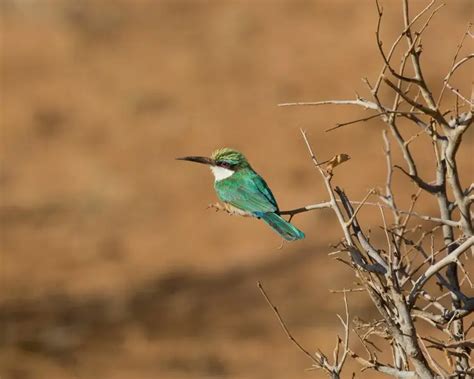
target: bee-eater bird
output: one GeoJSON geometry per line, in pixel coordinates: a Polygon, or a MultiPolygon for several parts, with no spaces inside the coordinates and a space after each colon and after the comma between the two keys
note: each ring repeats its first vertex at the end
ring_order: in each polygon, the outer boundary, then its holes
{"type": "Polygon", "coordinates": [[[302,239],[305,237],[304,233],[282,218],[279,214],[279,207],[270,189],[267,184],[261,176],[255,172],[243,154],[235,150],[228,148],[223,148],[215,151],[210,157],[192,156],[183,157],[176,159],[190,161],[209,165],[212,172],[215,178],[214,187],[218,197],[226,206],[229,210],[239,215],[256,217],[263,220],[271,227],[282,237],[286,240],[291,241],[302,239]]]}

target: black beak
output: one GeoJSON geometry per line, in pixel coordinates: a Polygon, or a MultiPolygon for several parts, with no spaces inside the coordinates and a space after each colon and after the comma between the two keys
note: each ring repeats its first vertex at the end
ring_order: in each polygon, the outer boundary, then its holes
{"type": "Polygon", "coordinates": [[[215,163],[213,159],[207,157],[193,156],[189,156],[185,157],[175,158],[178,160],[184,160],[198,163],[211,165],[215,165],[215,163]]]}

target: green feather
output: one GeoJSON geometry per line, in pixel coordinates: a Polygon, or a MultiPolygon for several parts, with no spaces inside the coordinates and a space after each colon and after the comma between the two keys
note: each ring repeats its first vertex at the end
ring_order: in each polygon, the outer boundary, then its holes
{"type": "Polygon", "coordinates": [[[273,194],[264,180],[251,167],[247,167],[238,170],[231,176],[223,180],[217,181],[214,184],[216,192],[220,200],[263,220],[285,239],[291,241],[305,238],[304,233],[278,215],[279,209],[273,194]]]}
{"type": "Polygon", "coordinates": [[[273,213],[265,213],[260,217],[269,225],[282,237],[286,240],[291,241],[302,239],[305,237],[305,234],[290,223],[285,220],[277,214],[273,213]]]}
{"type": "Polygon", "coordinates": [[[264,212],[278,212],[278,206],[272,193],[265,181],[254,171],[250,168],[246,168],[237,171],[227,179],[215,182],[215,189],[218,196],[222,201],[228,203],[237,208],[253,214],[264,212]]]}

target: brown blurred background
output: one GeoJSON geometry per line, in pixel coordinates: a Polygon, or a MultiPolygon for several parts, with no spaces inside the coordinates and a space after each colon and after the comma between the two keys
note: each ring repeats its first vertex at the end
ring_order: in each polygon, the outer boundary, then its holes
{"type": "MultiPolygon", "coordinates": [[[[272,188],[283,210],[328,199],[312,166],[298,130],[307,129],[317,154],[323,159],[345,151],[353,158],[338,170],[334,181],[359,200],[370,187],[384,185],[385,165],[380,143],[383,125],[377,120],[325,134],[324,128],[368,114],[350,107],[280,108],[275,105],[287,101],[353,98],[355,90],[367,97],[361,77],[376,78],[381,66],[374,39],[376,12],[373,1],[77,1],[3,0],[0,4],[2,30],[1,53],[1,257],[0,372],[1,379],[74,378],[314,378],[324,374],[304,371],[311,363],[287,341],[255,285],[261,280],[295,335],[312,352],[318,347],[330,353],[340,326],[334,313],[343,311],[342,297],[328,291],[353,285],[353,273],[327,255],[341,234],[331,212],[319,211],[296,216],[294,223],[306,232],[307,239],[278,248],[281,240],[264,224],[256,220],[232,217],[205,209],[215,199],[209,170],[174,160],[175,156],[208,154],[217,147],[230,146],[242,150],[272,188]]],[[[450,1],[432,22],[423,43],[423,61],[429,83],[438,89],[474,9],[471,0],[450,1]]],[[[402,26],[400,3],[386,1],[383,31],[387,48],[402,26]]],[[[465,182],[473,179],[472,131],[459,155],[465,182]]],[[[369,319],[377,316],[364,295],[352,294],[349,300],[353,313],[369,319]]],[[[470,72],[464,67],[452,82],[465,93],[470,93],[470,72]]],[[[418,152],[426,177],[433,177],[427,151],[418,152]]],[[[412,13],[428,4],[424,1],[413,1],[412,13]]],[[[409,195],[414,188],[405,181],[403,195],[409,195]]]]}

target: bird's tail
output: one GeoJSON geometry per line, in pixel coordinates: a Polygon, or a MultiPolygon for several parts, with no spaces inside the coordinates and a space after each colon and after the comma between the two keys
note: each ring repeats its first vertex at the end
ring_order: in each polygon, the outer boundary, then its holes
{"type": "Polygon", "coordinates": [[[262,219],[278,233],[282,237],[286,240],[291,241],[302,239],[305,237],[305,234],[290,223],[285,220],[276,213],[264,213],[258,216],[262,219]]]}

